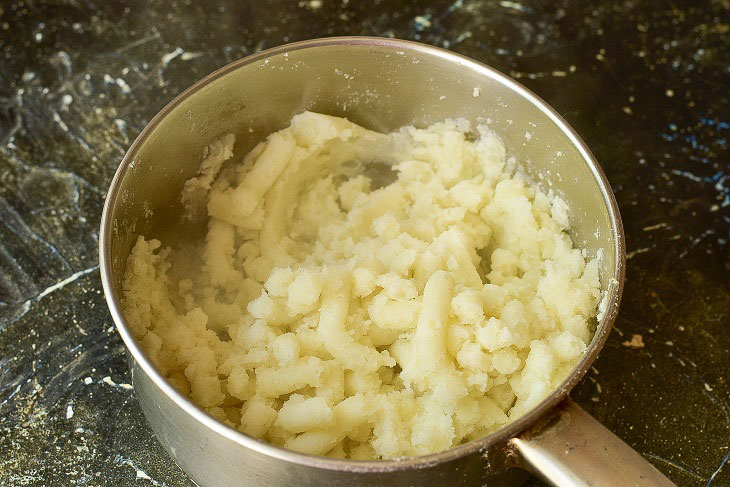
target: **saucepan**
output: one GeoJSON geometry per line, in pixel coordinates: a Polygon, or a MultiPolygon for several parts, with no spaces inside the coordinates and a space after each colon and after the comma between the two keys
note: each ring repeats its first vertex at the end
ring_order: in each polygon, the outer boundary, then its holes
{"type": "Polygon", "coordinates": [[[136,396],[155,434],[174,461],[200,486],[315,486],[519,485],[531,472],[556,485],[673,485],[638,454],[569,399],[569,391],[581,380],[603,347],[618,312],[624,279],[625,257],[624,235],[617,205],[604,174],[585,144],[560,116],[533,93],[498,71],[458,54],[418,43],[384,38],[346,37],[304,41],[282,46],[241,59],[209,75],[175,98],[146,126],[125,155],[112,182],[102,216],[100,239],[100,266],[106,298],[118,330],[126,345],[136,396]],[[551,394],[527,414],[486,437],[434,454],[397,460],[357,461],[305,455],[258,441],[212,418],[175,390],[154,367],[134,339],[122,310],[122,280],[128,255],[139,234],[173,243],[176,235],[190,235],[202,230],[181,221],[180,193],[185,181],[196,173],[205,146],[224,133],[238,133],[236,153],[244,154],[269,134],[287,126],[293,115],[308,110],[345,117],[370,129],[387,132],[406,125],[426,126],[446,118],[466,118],[475,123],[486,123],[502,137],[509,153],[516,156],[532,179],[561,196],[570,206],[571,237],[592,256],[603,253],[600,280],[605,297],[592,342],[568,378],[551,394]]]}

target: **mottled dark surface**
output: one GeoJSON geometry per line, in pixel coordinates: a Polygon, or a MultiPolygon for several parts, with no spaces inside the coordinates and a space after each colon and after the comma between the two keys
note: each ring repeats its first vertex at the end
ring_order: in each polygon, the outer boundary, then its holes
{"type": "Polygon", "coordinates": [[[730,252],[728,245],[730,222],[730,4],[725,0],[710,2],[606,2],[492,1],[362,2],[350,0],[178,2],[60,1],[1,2],[0,10],[0,485],[191,485],[153,437],[132,394],[123,348],[104,303],[97,263],[98,223],[107,186],[127,146],[150,118],[177,93],[208,72],[249,53],[291,41],[337,34],[395,36],[439,45],[481,60],[522,81],[556,108],[578,130],[602,164],[615,191],[624,220],[629,254],[626,291],[616,328],[595,367],[573,393],[575,399],[681,486],[730,486],[730,252]]]}

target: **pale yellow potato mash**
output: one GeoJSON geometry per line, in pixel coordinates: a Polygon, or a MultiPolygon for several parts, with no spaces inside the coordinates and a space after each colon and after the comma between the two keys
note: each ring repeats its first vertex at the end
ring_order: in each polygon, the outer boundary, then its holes
{"type": "Polygon", "coordinates": [[[124,282],[124,315],[149,358],[179,391],[222,422],[252,436],[302,453],[360,459],[388,459],[432,453],[487,435],[532,409],[568,376],[592,337],[600,294],[597,257],[589,261],[568,237],[569,209],[563,201],[529,184],[492,130],[449,119],[423,130],[408,126],[387,135],[370,131],[341,118],[306,112],[294,117],[289,127],[269,136],[240,161],[234,155],[235,136],[227,135],[208,146],[198,176],[187,182],[182,197],[189,214],[208,214],[206,241],[169,248],[140,236],[128,260],[124,282]]]}

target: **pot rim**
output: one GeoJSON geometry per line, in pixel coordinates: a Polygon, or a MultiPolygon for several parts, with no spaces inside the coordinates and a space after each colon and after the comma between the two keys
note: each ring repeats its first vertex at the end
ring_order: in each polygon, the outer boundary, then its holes
{"type": "Polygon", "coordinates": [[[604,345],[617,315],[624,284],[625,268],[625,238],[617,203],[606,177],[592,153],[578,135],[559,114],[538,96],[511,78],[491,67],[465,56],[433,46],[411,41],[389,38],[354,36],[312,39],[278,46],[237,60],[209,74],[182,92],[157,113],[139,134],[122,159],[109,188],[102,213],[99,238],[100,273],[106,300],[117,329],[133,358],[156,385],[181,408],[206,427],[236,443],[264,455],[301,465],[337,471],[356,472],[385,472],[425,468],[475,453],[483,453],[493,447],[504,443],[531,425],[565,398],[571,389],[580,381],[596,359],[604,345]],[[590,168],[598,184],[608,211],[614,245],[614,265],[612,282],[606,284],[609,295],[606,311],[585,353],[572,372],[557,389],[525,415],[482,438],[439,452],[421,456],[386,460],[363,460],[341,459],[303,454],[272,445],[244,434],[213,418],[181,394],[164,379],[138,346],[123,317],[120,297],[113,290],[110,240],[113,236],[112,210],[119,202],[121,184],[139,150],[164,118],[185,100],[216,80],[244,66],[285,53],[305,49],[325,48],[330,46],[357,46],[387,48],[395,51],[414,52],[444,59],[498,82],[527,100],[558,126],[576,148],[590,168]]]}

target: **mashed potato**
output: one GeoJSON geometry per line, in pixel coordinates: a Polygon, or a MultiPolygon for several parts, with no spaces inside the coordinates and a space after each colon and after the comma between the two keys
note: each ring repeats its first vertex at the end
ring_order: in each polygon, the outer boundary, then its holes
{"type": "Polygon", "coordinates": [[[502,141],[484,126],[472,133],[468,122],[448,120],[425,129],[407,127],[390,134],[374,133],[340,118],[306,112],[292,118],[291,126],[269,136],[238,164],[225,164],[233,155],[234,136],[226,136],[210,145],[198,176],[186,183],[182,199],[191,214],[207,212],[209,220],[206,240],[171,249],[140,236],[128,260],[124,282],[124,315],[147,355],[176,388],[216,418],[249,435],[302,453],[360,459],[383,459],[432,453],[486,435],[529,411],[557,387],[571,371],[591,340],[600,293],[597,259],[587,262],[566,233],[568,209],[564,202],[531,186],[507,159],[502,141]]]}

